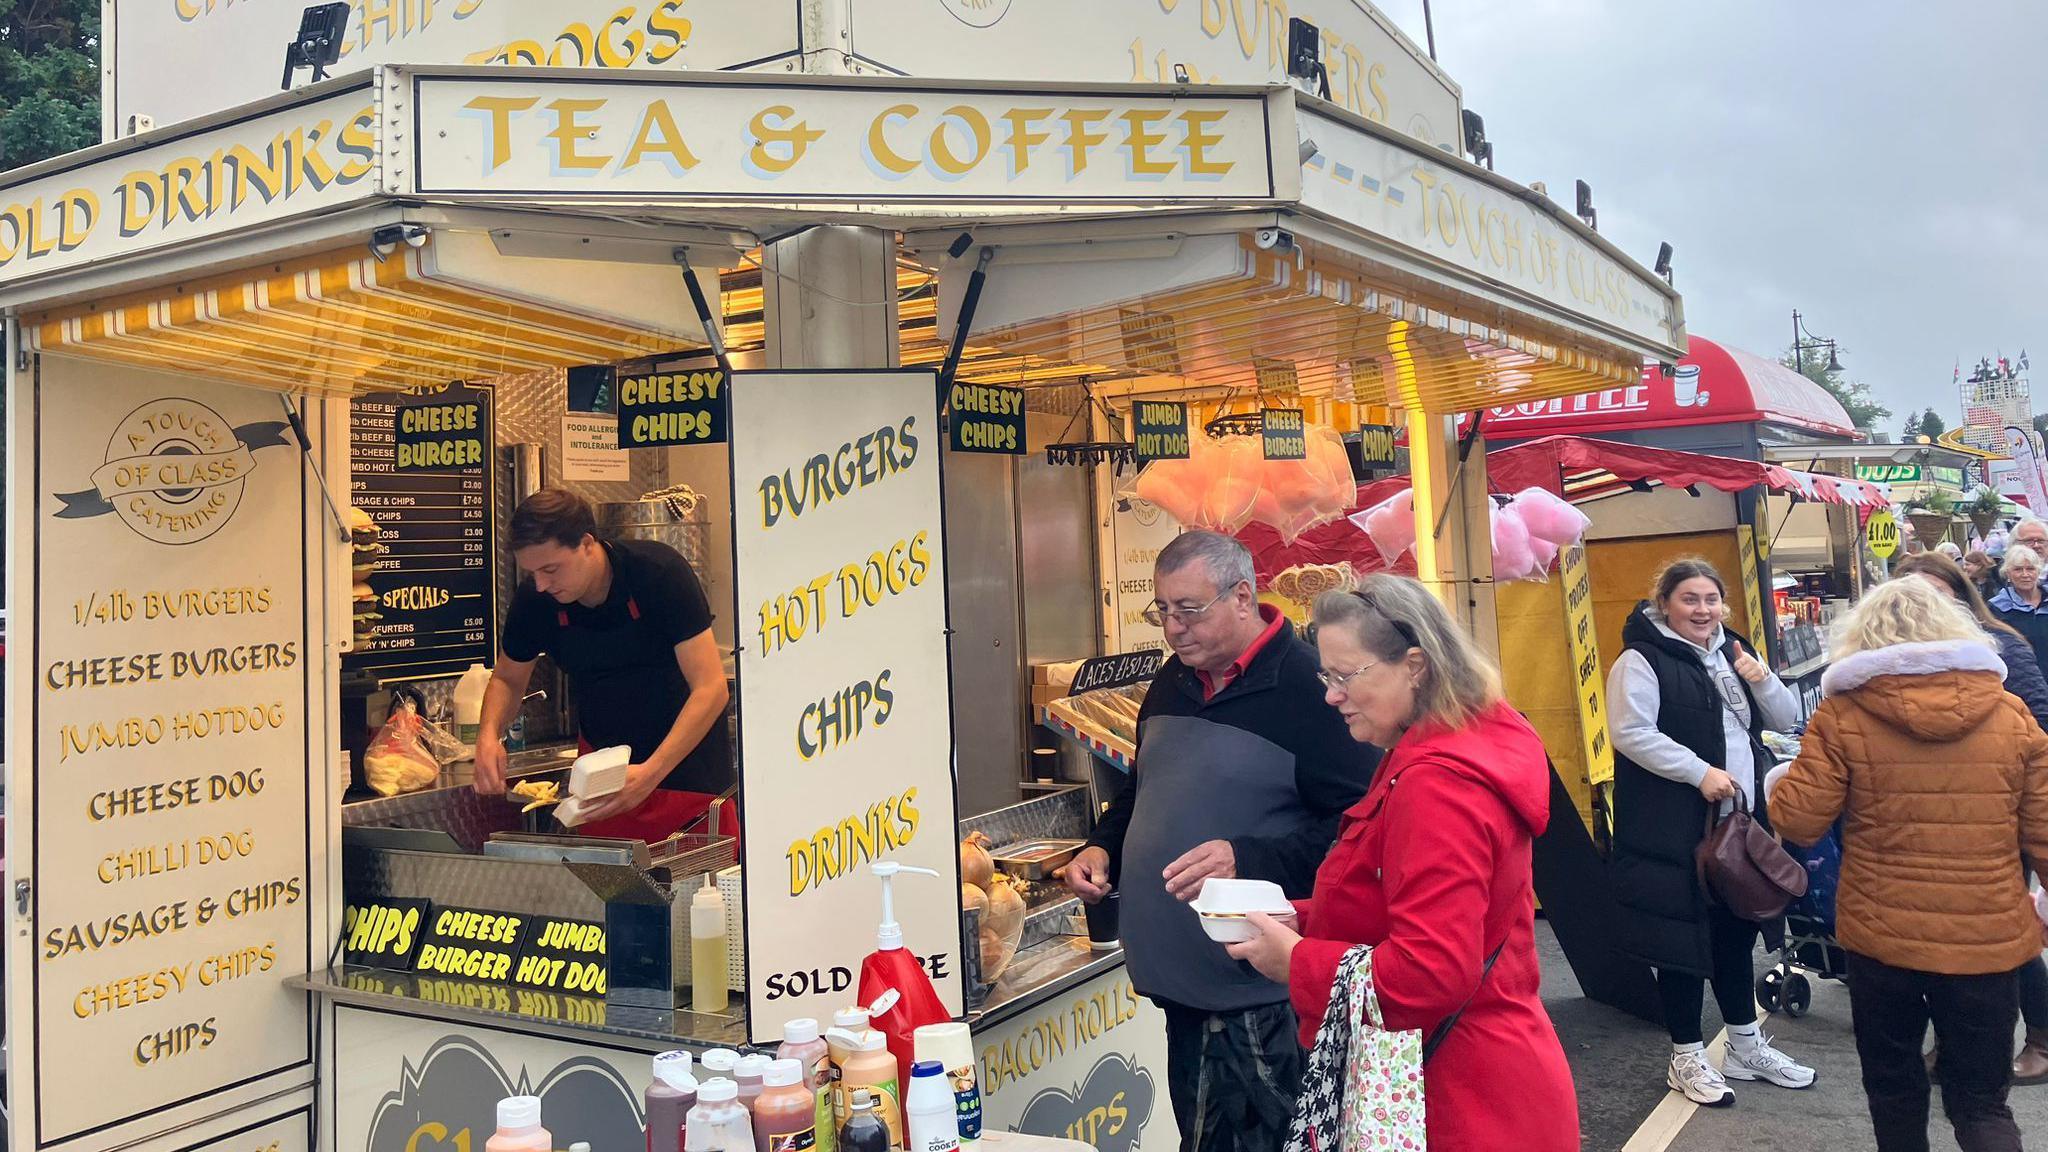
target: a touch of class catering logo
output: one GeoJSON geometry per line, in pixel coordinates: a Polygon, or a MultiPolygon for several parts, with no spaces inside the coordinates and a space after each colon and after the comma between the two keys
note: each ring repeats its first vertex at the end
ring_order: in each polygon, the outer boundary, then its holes
{"type": "Polygon", "coordinates": [[[993,26],[1005,16],[1013,0],[941,0],[945,7],[954,17],[971,26],[982,28],[993,26]]]}
{"type": "Polygon", "coordinates": [[[236,512],[255,464],[253,452],[263,447],[288,446],[283,421],[253,423],[236,427],[204,404],[181,397],[165,397],[143,404],[121,420],[107,444],[103,464],[91,473],[92,488],[55,495],[63,505],[56,518],[77,519],[113,514],[137,534],[160,544],[181,545],[202,541],[219,530],[236,512]]]}

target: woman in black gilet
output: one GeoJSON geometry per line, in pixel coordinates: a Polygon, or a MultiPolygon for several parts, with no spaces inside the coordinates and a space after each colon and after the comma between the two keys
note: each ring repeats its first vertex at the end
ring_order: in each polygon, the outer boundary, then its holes
{"type": "Polygon", "coordinates": [[[1695,850],[1704,837],[1710,805],[1725,812],[1738,806],[1766,820],[1761,779],[1771,762],[1759,739],[1765,728],[1787,728],[1801,719],[1797,698],[1724,628],[1727,589],[1717,571],[1702,559],[1686,558],[1669,563],[1655,583],[1652,601],[1641,604],[1624,627],[1624,651],[1609,674],[1608,695],[1613,746],[1616,750],[1613,859],[1618,897],[1625,910],[1624,949],[1655,967],[1673,1052],[1666,1083],[1699,1105],[1720,1106],[1734,1102],[1726,1080],[1763,1081],[1787,1088],[1808,1088],[1815,1074],[1776,1050],[1759,1029],[1753,990],[1755,946],[1761,926],[1710,903],[1695,877],[1695,850]],[[1721,1069],[1704,1054],[1702,1014],[1704,987],[1711,980],[1730,1039],[1721,1069]]]}

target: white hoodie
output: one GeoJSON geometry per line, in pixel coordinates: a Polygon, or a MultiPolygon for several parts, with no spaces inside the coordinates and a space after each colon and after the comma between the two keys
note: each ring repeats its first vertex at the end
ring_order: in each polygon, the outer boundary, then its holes
{"type": "MultiPolygon", "coordinates": [[[[1734,778],[1743,810],[1753,810],[1756,769],[1748,730],[1730,707],[1721,708],[1727,764],[1710,765],[1657,727],[1661,691],[1649,659],[1631,649],[1618,658],[1610,673],[1608,689],[1612,741],[1617,752],[1648,771],[1671,780],[1697,787],[1710,767],[1720,767],[1734,778]]],[[[1772,673],[1760,683],[1749,686],[1767,729],[1784,730],[1801,720],[1799,699],[1772,673]]],[[[1739,678],[1719,649],[1726,643],[1725,630],[1718,628],[1711,647],[1703,648],[1682,637],[1652,608],[1647,615],[1662,635],[1678,641],[1702,661],[1712,679],[1739,678]]]]}

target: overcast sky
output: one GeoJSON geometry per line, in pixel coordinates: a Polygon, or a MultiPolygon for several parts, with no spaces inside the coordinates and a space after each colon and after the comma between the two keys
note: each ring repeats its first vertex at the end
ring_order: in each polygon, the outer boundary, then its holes
{"type": "MultiPolygon", "coordinates": [[[[1978,0],[1956,5],[1827,0],[1432,0],[1439,61],[1485,120],[1500,172],[1522,182],[1546,181],[1554,197],[1569,205],[1575,178],[1591,183],[1602,233],[1648,267],[1660,241],[1670,241],[1690,332],[1774,357],[1788,346],[1794,307],[1813,333],[1841,342],[1845,367],[1896,413],[1884,426],[1895,433],[1907,410],[1934,404],[1952,426],[1960,421],[1953,366],[2026,349],[2039,362],[2037,412],[2048,404],[2048,66],[2048,5],[2038,0],[1978,0]]],[[[1381,8],[1422,45],[1422,0],[1381,0],[1381,8]]]]}

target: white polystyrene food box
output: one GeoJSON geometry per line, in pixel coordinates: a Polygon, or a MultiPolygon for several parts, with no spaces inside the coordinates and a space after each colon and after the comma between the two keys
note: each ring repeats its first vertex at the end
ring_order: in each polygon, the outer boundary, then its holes
{"type": "Polygon", "coordinates": [[[597,750],[580,756],[570,768],[567,791],[570,796],[591,800],[614,794],[625,786],[632,753],[629,746],[619,745],[597,750]]]}

